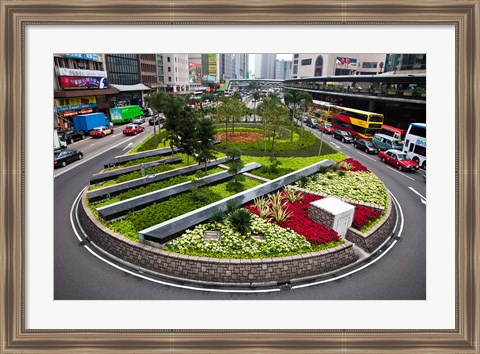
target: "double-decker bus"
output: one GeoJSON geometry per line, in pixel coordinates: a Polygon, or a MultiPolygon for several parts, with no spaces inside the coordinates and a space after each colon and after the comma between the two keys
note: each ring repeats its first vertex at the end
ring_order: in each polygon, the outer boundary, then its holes
{"type": "Polygon", "coordinates": [[[333,111],[332,124],[334,128],[350,132],[355,138],[371,140],[375,134],[379,132],[382,127],[384,118],[382,114],[359,110],[345,107],[335,106],[333,111]]]}
{"type": "Polygon", "coordinates": [[[331,122],[333,114],[334,109],[336,106],[330,103],[322,101],[314,100],[313,99],[313,104],[308,113],[309,118],[317,119],[319,123],[326,122],[331,122]]]}
{"type": "Polygon", "coordinates": [[[411,123],[406,133],[403,151],[414,161],[419,164],[422,168],[426,170],[426,123],[411,123]]]}
{"type": "Polygon", "coordinates": [[[381,129],[380,129],[379,133],[394,137],[395,138],[400,140],[404,140],[405,130],[395,127],[383,124],[381,129]]]}

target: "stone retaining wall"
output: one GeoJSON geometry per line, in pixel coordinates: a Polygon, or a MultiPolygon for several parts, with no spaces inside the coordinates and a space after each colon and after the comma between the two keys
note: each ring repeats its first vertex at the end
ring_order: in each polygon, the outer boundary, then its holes
{"type": "Polygon", "coordinates": [[[366,251],[371,253],[383,243],[388,238],[392,235],[396,220],[396,211],[393,205],[390,196],[388,199],[388,207],[385,214],[379,222],[367,232],[363,233],[353,228],[349,228],[347,231],[346,239],[349,240],[366,251]]]}
{"type": "Polygon", "coordinates": [[[86,204],[86,195],[84,192],[79,209],[79,222],[91,241],[106,252],[122,260],[142,268],[170,276],[197,281],[231,283],[264,283],[268,282],[281,283],[288,282],[293,279],[306,277],[320,274],[334,270],[355,262],[358,258],[353,249],[353,244],[346,240],[345,244],[323,251],[292,256],[275,258],[249,259],[222,259],[190,256],[167,252],[161,249],[132,241],[112,231],[98,222],[86,204]]]}

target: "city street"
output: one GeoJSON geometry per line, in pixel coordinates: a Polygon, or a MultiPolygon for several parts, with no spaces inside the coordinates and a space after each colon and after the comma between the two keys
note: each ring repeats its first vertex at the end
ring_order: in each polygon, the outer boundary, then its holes
{"type": "MultiPolygon", "coordinates": [[[[368,155],[356,149],[350,144],[341,143],[330,136],[323,135],[323,140],[343,153],[356,159],[366,166],[382,180],[399,204],[403,217],[401,225],[397,226],[396,242],[390,249],[365,268],[336,280],[314,285],[289,288],[267,293],[257,292],[230,292],[195,290],[187,287],[166,285],[159,279],[148,279],[147,275],[132,269],[124,270],[119,265],[104,255],[94,252],[94,248],[81,241],[81,234],[78,228],[71,227],[75,224],[74,202],[87,185],[91,175],[103,170],[103,164],[112,158],[127,152],[154,130],[148,124],[144,124],[146,132],[133,137],[123,137],[121,126],[116,128],[114,135],[98,139],[87,139],[68,146],[72,149],[78,149],[84,152],[84,159],[73,163],[64,168],[56,169],[54,185],[55,190],[54,203],[55,226],[54,239],[54,296],[56,300],[105,299],[127,299],[240,300],[270,300],[371,299],[405,299],[420,300],[426,298],[426,184],[420,171],[410,173],[400,172],[384,164],[374,155],[368,155]]],[[[320,132],[316,129],[315,134],[320,137],[320,132]]]]}

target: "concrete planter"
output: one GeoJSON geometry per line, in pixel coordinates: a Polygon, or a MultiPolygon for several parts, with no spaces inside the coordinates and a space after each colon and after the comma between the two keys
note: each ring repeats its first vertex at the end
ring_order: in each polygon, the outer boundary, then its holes
{"type": "Polygon", "coordinates": [[[134,242],[112,231],[98,222],[86,205],[86,196],[84,193],[79,210],[79,220],[82,227],[88,235],[88,240],[103,251],[120,260],[141,269],[154,272],[183,281],[187,280],[192,282],[223,283],[244,287],[253,286],[274,286],[280,283],[293,282],[299,279],[315,276],[341,268],[355,262],[358,258],[353,249],[353,244],[348,241],[336,247],[321,251],[285,257],[246,259],[225,259],[190,256],[167,252],[159,248],[144,244],[134,242]]]}

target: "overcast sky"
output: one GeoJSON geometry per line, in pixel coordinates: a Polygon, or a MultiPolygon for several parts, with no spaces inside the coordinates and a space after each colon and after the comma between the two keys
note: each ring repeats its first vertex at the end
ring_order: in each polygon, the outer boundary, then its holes
{"type": "MultiPolygon", "coordinates": [[[[255,74],[255,54],[249,54],[249,71],[254,74],[255,74]]],[[[293,54],[277,54],[277,57],[275,57],[279,60],[292,60],[293,56],[293,54]]]]}

